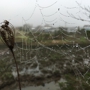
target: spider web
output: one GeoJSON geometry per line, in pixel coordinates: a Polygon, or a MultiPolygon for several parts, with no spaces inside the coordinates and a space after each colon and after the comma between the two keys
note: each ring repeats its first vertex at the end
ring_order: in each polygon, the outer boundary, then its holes
{"type": "MultiPolygon", "coordinates": [[[[81,79],[88,85],[90,86],[89,79],[90,81],[90,76],[86,77],[90,70],[89,71],[90,65],[90,51],[89,38],[87,33],[85,30],[82,35],[81,31],[76,28],[74,32],[68,32],[66,28],[66,27],[55,28],[54,25],[58,22],[57,15],[62,15],[58,17],[60,17],[60,21],[65,23],[68,24],[76,24],[74,23],[68,22],[61,18],[63,14],[60,12],[58,8],[57,9],[54,13],[50,14],[43,14],[43,10],[46,9],[51,8],[59,2],[56,1],[52,4],[48,6],[40,6],[38,1],[36,1],[36,4],[34,9],[31,15],[28,19],[22,18],[22,22],[23,20],[24,24],[27,24],[27,20],[28,22],[32,17],[34,15],[36,7],[37,8],[39,8],[42,19],[41,26],[45,25],[46,24],[50,25],[53,30],[54,28],[54,31],[50,30],[52,31],[45,32],[45,30],[40,28],[34,31],[30,29],[28,31],[27,28],[29,27],[22,27],[22,31],[18,31],[18,35],[19,33],[21,37],[19,40],[21,42],[18,42],[16,41],[14,50],[16,58],[19,64],[20,74],[21,75],[32,75],[36,76],[50,73],[51,72],[53,73],[57,71],[62,75],[69,73],[74,73],[74,74],[78,80],[80,85],[83,89],[81,90],[84,90],[81,79]],[[51,17],[54,17],[51,21],[45,19],[51,17]],[[87,42],[87,43],[84,42],[88,41],[87,42]],[[21,33],[24,32],[23,34],[21,33]]],[[[10,53],[6,48],[5,51],[1,52],[1,58],[6,61],[7,60],[11,61],[8,63],[12,69],[12,72],[15,78],[17,75],[17,74],[15,70],[13,59],[10,53]],[[5,58],[2,57],[6,56],[5,57],[5,58]],[[12,62],[13,64],[13,65],[11,64],[12,62]]],[[[65,17],[68,17],[66,14],[65,17]]],[[[70,29],[73,30],[73,29],[74,28],[70,29]]]]}

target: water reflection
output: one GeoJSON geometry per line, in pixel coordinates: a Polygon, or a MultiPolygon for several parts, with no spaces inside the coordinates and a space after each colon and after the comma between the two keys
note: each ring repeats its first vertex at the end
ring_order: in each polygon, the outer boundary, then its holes
{"type": "MultiPolygon", "coordinates": [[[[22,90],[59,90],[60,89],[58,83],[52,82],[50,83],[46,83],[45,86],[30,86],[22,88],[22,90]]],[[[17,90],[19,89],[14,89],[17,90]]]]}

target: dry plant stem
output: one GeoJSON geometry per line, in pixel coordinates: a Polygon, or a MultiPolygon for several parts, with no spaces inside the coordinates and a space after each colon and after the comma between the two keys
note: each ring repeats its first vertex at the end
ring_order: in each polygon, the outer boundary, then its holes
{"type": "Polygon", "coordinates": [[[1,26],[2,30],[0,32],[2,38],[4,42],[10,50],[12,54],[16,65],[17,75],[19,86],[19,90],[21,90],[20,76],[19,73],[18,65],[13,51],[15,41],[14,36],[14,34],[12,30],[8,25],[9,25],[9,21],[5,20],[4,23],[5,24],[1,26]]]}
{"type": "Polygon", "coordinates": [[[19,89],[20,90],[21,90],[21,87],[20,78],[18,66],[15,56],[13,50],[9,50],[12,52],[13,57],[15,61],[17,73],[18,77],[19,89]]]}

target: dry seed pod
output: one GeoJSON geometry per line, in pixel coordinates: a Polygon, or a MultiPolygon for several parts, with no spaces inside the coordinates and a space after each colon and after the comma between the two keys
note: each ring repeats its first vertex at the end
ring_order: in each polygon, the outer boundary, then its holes
{"type": "Polygon", "coordinates": [[[14,32],[9,26],[9,23],[6,19],[4,22],[4,25],[1,26],[1,31],[0,31],[2,38],[5,43],[9,48],[9,49],[13,49],[14,47],[14,42],[15,44],[14,36],[15,38],[14,34],[15,30],[14,32]]]}

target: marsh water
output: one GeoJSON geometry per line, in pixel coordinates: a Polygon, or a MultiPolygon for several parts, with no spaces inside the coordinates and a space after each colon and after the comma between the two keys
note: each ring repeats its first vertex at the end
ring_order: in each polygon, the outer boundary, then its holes
{"type": "MultiPolygon", "coordinates": [[[[22,90],[59,90],[59,86],[58,83],[52,82],[50,83],[46,83],[45,86],[31,86],[23,87],[22,90]]],[[[19,89],[14,89],[17,90],[19,89]]]]}
{"type": "MultiPolygon", "coordinates": [[[[43,86],[32,86],[22,87],[22,90],[60,90],[60,88],[59,83],[62,82],[66,82],[66,80],[62,78],[56,83],[53,81],[49,83],[45,83],[45,85],[43,86]]],[[[14,89],[17,90],[19,89],[14,89]]]]}

